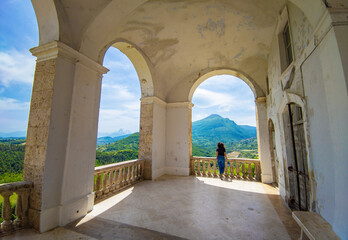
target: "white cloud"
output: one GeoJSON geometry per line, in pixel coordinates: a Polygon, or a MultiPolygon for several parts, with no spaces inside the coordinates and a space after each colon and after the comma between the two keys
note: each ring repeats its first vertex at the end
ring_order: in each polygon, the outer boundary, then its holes
{"type": "Polygon", "coordinates": [[[15,99],[9,98],[4,98],[0,99],[0,111],[19,111],[24,110],[28,111],[29,109],[30,103],[28,102],[21,102],[15,99]]]}
{"type": "Polygon", "coordinates": [[[135,95],[131,92],[129,90],[129,86],[124,85],[112,84],[110,84],[106,83],[102,85],[102,93],[101,97],[103,102],[104,100],[107,104],[107,102],[112,100],[123,101],[128,101],[137,99],[135,95]]]}
{"type": "Polygon", "coordinates": [[[129,130],[133,132],[139,131],[139,122],[140,120],[139,111],[126,109],[100,109],[99,123],[98,132],[109,132],[107,133],[115,132],[122,128],[123,129],[129,130]]]}
{"type": "Polygon", "coordinates": [[[35,59],[28,51],[22,52],[13,49],[6,52],[0,52],[0,83],[5,86],[9,86],[12,83],[16,82],[28,84],[32,84],[34,76],[35,66],[35,59]]]}
{"type": "Polygon", "coordinates": [[[25,131],[27,127],[27,126],[29,111],[29,102],[22,102],[12,98],[0,98],[0,132],[4,132],[25,131]]]}
{"type": "Polygon", "coordinates": [[[111,60],[107,60],[107,61],[105,65],[108,69],[115,69],[129,71],[134,69],[134,67],[132,63],[128,60],[129,61],[119,61],[111,60]]]}

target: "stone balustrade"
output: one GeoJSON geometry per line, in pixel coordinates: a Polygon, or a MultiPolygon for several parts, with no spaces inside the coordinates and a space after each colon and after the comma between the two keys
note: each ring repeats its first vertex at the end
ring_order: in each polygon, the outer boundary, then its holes
{"type": "Polygon", "coordinates": [[[138,182],[143,180],[144,172],[144,166],[145,160],[132,160],[96,167],[94,175],[95,175],[94,189],[95,195],[95,203],[96,203],[112,194],[113,194],[123,189],[138,182]]]}
{"type": "MultiPolygon", "coordinates": [[[[239,179],[255,181],[261,181],[261,175],[260,160],[256,159],[232,158],[225,160],[225,170],[224,175],[226,179],[239,179]]],[[[219,177],[219,170],[216,158],[212,157],[191,157],[191,175],[194,175],[206,177],[215,177],[213,178],[219,177]]]]}
{"type": "Polygon", "coordinates": [[[21,181],[23,182],[8,183],[4,184],[0,184],[0,194],[3,198],[2,209],[2,218],[3,220],[1,224],[0,232],[0,236],[5,235],[19,229],[25,228],[28,224],[28,218],[29,200],[30,192],[33,187],[33,183],[28,181],[21,181]],[[16,219],[13,221],[11,220],[12,216],[11,206],[10,202],[10,198],[14,193],[17,194],[17,201],[15,211],[16,219]]]}

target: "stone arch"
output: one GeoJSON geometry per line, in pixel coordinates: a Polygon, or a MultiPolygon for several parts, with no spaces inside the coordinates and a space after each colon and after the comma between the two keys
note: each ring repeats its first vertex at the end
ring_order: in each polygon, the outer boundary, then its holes
{"type": "Polygon", "coordinates": [[[293,4],[304,13],[304,14],[311,24],[313,26],[315,26],[322,16],[322,13],[325,11],[326,7],[324,1],[318,0],[310,0],[306,1],[296,0],[290,0],[289,2],[293,4]]]}
{"type": "MultiPolygon", "coordinates": [[[[235,70],[229,69],[217,69],[209,72],[199,77],[194,83],[191,88],[189,92],[188,98],[189,102],[191,102],[193,94],[200,84],[207,79],[213,76],[218,75],[223,75],[223,74],[236,76],[245,82],[251,89],[254,95],[255,99],[256,118],[257,132],[258,147],[259,157],[261,161],[262,175],[262,182],[267,183],[272,183],[273,179],[272,169],[270,157],[269,137],[268,128],[266,98],[264,92],[261,88],[253,79],[249,77],[245,74],[235,70]]],[[[190,118],[190,130],[192,127],[192,121],[190,118]]],[[[190,137],[190,145],[192,148],[192,140],[190,137]]],[[[189,154],[192,155],[192,149],[189,154]]],[[[191,129],[190,134],[192,135],[192,130],[191,129]]],[[[189,115],[192,116],[192,113],[189,115]]]]}
{"type": "Polygon", "coordinates": [[[150,69],[149,64],[144,55],[135,45],[124,40],[119,40],[107,45],[101,52],[99,62],[103,62],[103,59],[107,50],[111,47],[115,47],[128,57],[132,63],[137,72],[141,89],[141,97],[150,97],[154,95],[154,86],[152,76],[150,69]]]}
{"type": "Polygon", "coordinates": [[[201,83],[202,83],[209,78],[213,76],[220,75],[230,75],[235,76],[241,79],[242,80],[249,86],[253,93],[255,98],[264,96],[264,93],[260,86],[251,78],[249,77],[245,74],[235,70],[229,69],[217,69],[219,70],[214,70],[204,74],[194,81],[194,82],[189,92],[188,99],[191,103],[193,95],[195,91],[201,83]]]}
{"type": "Polygon", "coordinates": [[[128,58],[132,63],[137,73],[141,90],[141,99],[140,116],[139,139],[139,150],[138,159],[145,159],[145,168],[144,175],[145,179],[153,179],[153,162],[159,159],[153,157],[152,147],[156,145],[155,141],[152,136],[153,132],[154,105],[159,101],[154,95],[154,85],[152,75],[150,68],[152,67],[149,63],[145,54],[134,44],[122,39],[114,41],[108,44],[100,51],[99,56],[98,62],[102,63],[106,52],[110,47],[115,47],[128,57],[128,58]]]}
{"type": "Polygon", "coordinates": [[[52,0],[34,0],[32,2],[35,12],[37,20],[39,31],[39,45],[43,45],[44,44],[55,40],[58,41],[60,32],[59,31],[59,21],[56,6],[54,1],[52,0]]]}

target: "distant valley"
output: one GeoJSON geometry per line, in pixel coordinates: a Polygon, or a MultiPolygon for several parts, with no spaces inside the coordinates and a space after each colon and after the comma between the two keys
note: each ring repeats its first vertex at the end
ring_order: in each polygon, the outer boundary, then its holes
{"type": "MultiPolygon", "coordinates": [[[[213,114],[206,118],[192,123],[192,150],[193,156],[205,156],[214,157],[216,153],[216,146],[219,141],[224,143],[227,151],[231,157],[250,158],[258,158],[256,132],[256,127],[243,125],[238,125],[233,121],[227,118],[223,118],[219,115],[213,114]]],[[[104,165],[138,158],[139,132],[131,134],[124,134],[120,136],[105,136],[97,139],[96,160],[95,166],[104,165]]],[[[0,138],[0,183],[19,181],[22,179],[23,164],[24,159],[25,137],[7,136],[0,138]]],[[[18,135],[23,136],[23,133],[18,133],[18,135]]]]}

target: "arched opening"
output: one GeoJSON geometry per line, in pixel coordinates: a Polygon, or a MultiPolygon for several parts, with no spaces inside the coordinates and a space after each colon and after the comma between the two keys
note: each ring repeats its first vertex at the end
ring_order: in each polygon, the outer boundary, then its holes
{"type": "Polygon", "coordinates": [[[255,110],[254,96],[249,86],[239,78],[229,75],[217,75],[212,77],[205,79],[194,92],[192,99],[194,106],[192,109],[192,155],[195,156],[204,156],[214,157],[216,154],[216,145],[219,141],[224,143],[229,156],[232,158],[247,158],[258,159],[258,152],[255,110]]]}
{"type": "Polygon", "coordinates": [[[110,47],[104,57],[104,66],[108,68],[109,72],[103,77],[102,83],[101,98],[99,111],[98,134],[96,156],[96,166],[98,166],[131,160],[138,158],[139,135],[140,113],[140,102],[141,92],[138,77],[135,69],[128,57],[115,47],[110,47]]]}
{"type": "MultiPolygon", "coordinates": [[[[128,60],[128,65],[135,69],[132,73],[132,78],[134,83],[139,81],[140,89],[136,86],[130,85],[128,79],[124,79],[124,84],[128,86],[128,93],[124,92],[123,96],[118,96],[121,101],[128,97],[130,92],[134,93],[132,97],[132,104],[128,105],[124,105],[124,112],[127,116],[124,120],[125,128],[129,128],[132,123],[133,125],[132,129],[137,132],[129,137],[129,139],[121,140],[126,144],[125,148],[130,148],[128,152],[122,152],[128,156],[128,159],[124,159],[129,161],[129,158],[135,158],[135,151],[137,151],[137,158],[145,161],[144,172],[145,179],[152,179],[152,160],[151,156],[152,152],[152,142],[148,140],[152,133],[152,125],[148,123],[151,122],[153,117],[151,109],[153,103],[152,98],[154,91],[154,87],[150,70],[148,63],[144,56],[138,48],[132,44],[124,41],[118,41],[107,46],[116,48],[119,53],[123,53],[128,60]],[[133,108],[133,117],[128,116],[133,108]]],[[[109,61],[105,56],[105,48],[102,52],[104,60],[109,61]]],[[[107,92],[108,91],[116,86],[109,86],[107,92]]],[[[134,167],[132,167],[132,171],[139,171],[134,167]]],[[[117,71],[116,75],[121,75],[123,74],[117,71]]],[[[111,146],[110,150],[115,149],[115,146],[111,146]]],[[[116,115],[120,115],[120,112],[116,112],[116,115]]]]}
{"type": "Polygon", "coordinates": [[[309,210],[310,206],[310,188],[308,168],[307,151],[305,135],[303,111],[302,107],[295,103],[290,103],[286,105],[282,114],[283,120],[284,132],[286,151],[286,158],[287,158],[285,171],[287,194],[286,198],[288,202],[289,207],[294,210],[309,210]]]}
{"type": "Polygon", "coordinates": [[[270,151],[272,167],[273,180],[273,184],[277,187],[279,186],[279,160],[277,156],[276,146],[275,133],[275,128],[272,119],[269,119],[269,131],[270,147],[270,151]]]}
{"type": "MultiPolygon", "coordinates": [[[[232,120],[216,115],[212,115],[191,125],[192,137],[191,166],[190,164],[191,173],[206,176],[216,176],[215,163],[211,168],[211,164],[212,159],[197,157],[193,157],[197,151],[195,151],[197,140],[201,137],[202,142],[208,143],[205,139],[212,138],[214,143],[209,146],[210,150],[206,150],[215,160],[216,152],[216,144],[224,138],[216,137],[215,133],[222,132],[226,124],[232,125],[239,130],[231,130],[229,138],[231,138],[233,131],[236,135],[245,133],[245,130],[253,132],[253,136],[247,134],[236,141],[225,140],[227,143],[226,152],[233,150],[239,150],[246,147],[251,149],[242,149],[248,151],[253,151],[258,153],[253,155],[248,154],[240,157],[247,157],[249,159],[243,158],[243,164],[239,158],[239,152],[230,154],[226,161],[227,170],[223,173],[227,179],[238,178],[258,180],[269,183],[272,182],[272,178],[271,165],[269,156],[268,136],[268,132],[263,130],[265,125],[267,126],[265,97],[258,97],[261,92],[259,87],[243,75],[230,70],[218,70],[213,72],[219,76],[224,77],[226,73],[239,76],[235,80],[242,84],[249,95],[249,109],[253,109],[249,115],[249,122],[239,122],[240,127],[232,120]],[[203,129],[205,122],[211,123],[216,120],[223,122],[205,138],[194,132],[195,125],[203,129]],[[260,155],[260,160],[254,160],[249,158],[257,158],[256,155],[260,155]],[[249,87],[245,86],[241,80],[247,83],[249,87]],[[250,123],[250,118],[252,118],[254,124],[250,123]],[[256,96],[255,103],[253,102],[256,96]],[[262,145],[257,144],[262,142],[262,145]],[[262,156],[264,156],[263,160],[262,162],[262,156]],[[237,156],[232,155],[237,154],[237,156]]],[[[209,73],[204,75],[193,84],[189,96],[189,100],[193,99],[193,95],[199,84],[215,74],[209,73]]],[[[231,98],[226,100],[222,105],[233,104],[231,98]]],[[[219,97],[219,89],[211,101],[216,101],[219,97]]],[[[205,98],[209,96],[207,89],[202,94],[205,98]]],[[[207,126],[206,129],[215,129],[211,126],[207,126]]],[[[209,85],[208,90],[215,89],[209,85]]],[[[232,96],[229,92],[226,96],[232,96]]],[[[197,131],[201,133],[202,129],[197,131]]],[[[245,93],[242,94],[245,98],[245,93]]]]}
{"type": "Polygon", "coordinates": [[[6,1],[2,3],[0,17],[1,40],[0,57],[0,163],[0,184],[5,183],[23,181],[23,175],[25,148],[31,95],[32,91],[35,65],[35,59],[28,50],[38,44],[39,39],[38,32],[38,26],[36,22],[34,9],[30,2],[21,3],[14,1],[6,1]]]}

